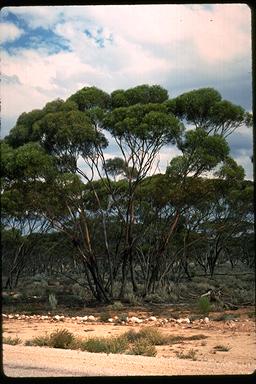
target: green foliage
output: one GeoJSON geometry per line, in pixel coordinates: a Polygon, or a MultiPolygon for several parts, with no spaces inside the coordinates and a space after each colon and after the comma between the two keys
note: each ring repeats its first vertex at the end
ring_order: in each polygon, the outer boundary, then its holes
{"type": "Polygon", "coordinates": [[[56,298],[55,294],[51,293],[48,298],[51,309],[54,310],[57,308],[58,300],[56,298]]]}
{"type": "Polygon", "coordinates": [[[124,306],[120,301],[118,301],[114,302],[111,306],[111,309],[114,310],[118,311],[123,310],[124,306]]]}
{"type": "Polygon", "coordinates": [[[200,299],[198,301],[198,308],[201,314],[202,313],[203,315],[207,315],[210,311],[211,309],[211,305],[208,297],[206,296],[202,296],[204,297],[200,297],[200,299]]]}
{"type": "Polygon", "coordinates": [[[50,346],[50,338],[47,334],[44,336],[39,336],[34,338],[30,340],[26,340],[25,345],[28,346],[41,346],[39,347],[46,346],[50,346]]]}
{"type": "Polygon", "coordinates": [[[121,90],[117,90],[111,93],[111,99],[112,107],[116,108],[130,106],[136,104],[160,103],[162,103],[168,99],[168,93],[165,89],[158,85],[148,86],[150,85],[142,85],[126,90],[127,91],[121,90]]]}
{"type": "Polygon", "coordinates": [[[186,353],[182,352],[184,351],[178,352],[176,352],[177,357],[181,359],[191,359],[195,361],[196,360],[197,360],[196,354],[196,350],[192,349],[191,349],[186,353]]]}
{"type": "Polygon", "coordinates": [[[10,337],[3,337],[2,342],[3,340],[3,344],[16,345],[21,344],[22,342],[22,341],[19,337],[15,337],[15,338],[8,336],[10,337]]]}
{"type": "Polygon", "coordinates": [[[103,353],[121,353],[125,352],[128,346],[128,342],[126,338],[121,336],[120,337],[108,338],[90,338],[82,342],[81,347],[82,350],[87,350],[88,352],[103,353]]]}
{"type": "Polygon", "coordinates": [[[108,312],[104,312],[100,314],[100,321],[103,322],[107,322],[110,317],[111,319],[111,314],[108,312]]]}
{"type": "Polygon", "coordinates": [[[227,352],[231,349],[230,348],[229,346],[218,344],[220,345],[216,345],[214,348],[215,351],[227,352]]]}
{"type": "Polygon", "coordinates": [[[75,338],[73,334],[74,333],[72,333],[66,329],[57,329],[57,330],[51,333],[49,339],[49,346],[55,348],[69,349],[72,344],[73,343],[75,338]]]}
{"type": "Polygon", "coordinates": [[[157,328],[153,327],[146,327],[137,332],[132,329],[131,329],[123,334],[130,342],[134,342],[141,339],[145,339],[150,343],[154,345],[164,345],[169,341],[168,337],[164,336],[161,331],[157,328]]]}
{"type": "Polygon", "coordinates": [[[141,338],[137,340],[136,340],[130,351],[131,354],[135,355],[152,356],[156,356],[157,352],[155,346],[151,344],[149,340],[145,338],[141,338]]]}
{"type": "Polygon", "coordinates": [[[109,107],[110,103],[110,96],[105,92],[95,87],[85,87],[80,90],[71,96],[69,98],[67,101],[72,101],[76,103],[80,111],[86,111],[96,107],[99,107],[104,109],[109,107]]]}

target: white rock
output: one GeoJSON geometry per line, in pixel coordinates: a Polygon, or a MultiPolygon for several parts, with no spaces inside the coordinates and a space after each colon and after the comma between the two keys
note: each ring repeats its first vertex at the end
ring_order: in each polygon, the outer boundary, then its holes
{"type": "Polygon", "coordinates": [[[114,316],[114,319],[117,320],[120,318],[118,316],[114,316]]]}
{"type": "Polygon", "coordinates": [[[151,316],[147,319],[150,321],[155,321],[158,319],[154,316],[151,316]]]}
{"type": "Polygon", "coordinates": [[[88,316],[84,316],[80,319],[83,321],[87,321],[88,320],[88,316]]]}
{"type": "Polygon", "coordinates": [[[186,323],[189,324],[190,323],[190,319],[188,318],[179,318],[181,319],[177,319],[176,322],[180,324],[184,323],[182,324],[186,323]]]}
{"type": "Polygon", "coordinates": [[[60,321],[61,317],[58,315],[56,315],[52,318],[58,321],[60,321]]]}
{"type": "Polygon", "coordinates": [[[109,318],[108,321],[108,322],[112,323],[114,321],[113,318],[109,318]]]}
{"type": "Polygon", "coordinates": [[[141,323],[144,321],[134,316],[133,315],[130,319],[131,322],[136,323],[141,323]]]}
{"type": "Polygon", "coordinates": [[[209,323],[209,321],[210,321],[208,317],[205,317],[204,320],[205,323],[209,323]]]}
{"type": "Polygon", "coordinates": [[[2,317],[7,318],[8,316],[9,315],[3,314],[2,313],[2,317]]]}
{"type": "Polygon", "coordinates": [[[12,315],[8,315],[9,320],[10,319],[14,318],[14,316],[12,315]]]}
{"type": "Polygon", "coordinates": [[[88,316],[88,320],[93,321],[97,320],[96,319],[93,315],[89,315],[91,316],[88,316]]]}

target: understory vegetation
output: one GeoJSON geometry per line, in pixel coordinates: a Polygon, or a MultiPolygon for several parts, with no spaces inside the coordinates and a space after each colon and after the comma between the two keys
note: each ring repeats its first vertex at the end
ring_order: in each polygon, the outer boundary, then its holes
{"type": "MultiPolygon", "coordinates": [[[[25,345],[30,346],[48,346],[53,348],[72,349],[78,349],[85,351],[99,353],[122,353],[149,356],[156,356],[157,351],[155,346],[162,345],[170,345],[185,342],[183,341],[199,340],[207,338],[207,336],[200,334],[188,337],[179,335],[175,336],[165,335],[157,328],[151,327],[147,327],[138,331],[130,330],[117,337],[93,337],[84,339],[80,337],[75,337],[75,335],[66,329],[58,329],[49,335],[39,336],[25,342],[25,345]]],[[[11,343],[4,339],[4,343],[11,343]]],[[[195,358],[192,355],[186,358],[195,358]]]]}

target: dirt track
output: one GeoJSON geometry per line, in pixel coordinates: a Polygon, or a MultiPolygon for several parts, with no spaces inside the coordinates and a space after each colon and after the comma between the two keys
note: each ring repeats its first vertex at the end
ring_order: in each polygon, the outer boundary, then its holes
{"type": "MultiPolygon", "coordinates": [[[[175,344],[160,346],[156,346],[157,352],[157,357],[149,357],[128,355],[100,354],[71,350],[54,349],[42,347],[32,347],[21,345],[13,346],[4,344],[3,358],[4,370],[7,376],[95,376],[102,375],[106,376],[149,375],[179,375],[250,374],[255,370],[256,361],[255,325],[253,320],[249,319],[241,312],[240,320],[233,322],[211,321],[207,324],[184,324],[180,325],[169,323],[164,325],[160,328],[163,333],[176,336],[181,335],[186,337],[201,334],[207,337],[202,340],[187,340],[175,344]],[[178,358],[176,353],[186,353],[192,349],[196,352],[196,360],[178,358]],[[230,350],[223,352],[214,350],[215,345],[225,345],[230,350]]],[[[66,317],[65,321],[56,323],[51,321],[4,319],[3,323],[4,337],[19,337],[23,342],[36,336],[43,335],[57,329],[64,328],[68,329],[76,335],[81,337],[104,336],[117,336],[132,328],[137,330],[147,325],[116,325],[108,323],[77,323],[66,317]]]]}
{"type": "Polygon", "coordinates": [[[225,374],[250,374],[253,370],[253,365],[248,363],[229,361],[223,361],[221,356],[217,359],[210,361],[197,361],[183,360],[172,357],[166,358],[162,357],[158,358],[152,357],[124,355],[102,354],[77,351],[54,349],[42,347],[34,347],[16,346],[4,345],[4,371],[7,376],[94,376],[115,376],[164,375],[195,375],[202,374],[206,375],[225,374]]]}

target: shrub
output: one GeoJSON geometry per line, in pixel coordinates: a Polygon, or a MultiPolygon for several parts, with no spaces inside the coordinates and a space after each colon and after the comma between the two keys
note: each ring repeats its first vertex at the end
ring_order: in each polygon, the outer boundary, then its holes
{"type": "Polygon", "coordinates": [[[73,334],[66,329],[60,329],[62,330],[57,329],[57,330],[50,334],[49,341],[48,345],[54,348],[61,348],[65,349],[69,348],[74,341],[75,338],[73,334]]]}
{"type": "Polygon", "coordinates": [[[142,304],[142,302],[141,298],[140,298],[132,293],[129,293],[125,295],[124,301],[134,306],[142,304]]]}
{"type": "Polygon", "coordinates": [[[27,340],[25,343],[26,346],[49,346],[49,336],[45,335],[46,336],[39,336],[34,338],[30,340],[27,340]]]}
{"type": "Polygon", "coordinates": [[[177,357],[179,357],[181,359],[190,359],[194,360],[198,359],[196,357],[196,350],[192,349],[191,349],[187,352],[189,353],[184,353],[183,351],[181,352],[176,352],[177,357]]]}
{"type": "Polygon", "coordinates": [[[131,354],[137,355],[152,356],[156,356],[157,352],[155,346],[151,344],[149,340],[144,338],[139,338],[141,339],[136,340],[130,351],[131,354]]]}
{"type": "Polygon", "coordinates": [[[214,350],[219,351],[226,352],[230,350],[230,347],[223,345],[216,345],[214,348],[214,350]]]}
{"type": "Polygon", "coordinates": [[[129,342],[133,343],[134,342],[142,339],[146,339],[150,344],[155,345],[163,345],[167,343],[168,339],[168,338],[163,335],[159,330],[158,328],[150,327],[146,327],[148,328],[144,328],[137,332],[132,329],[131,329],[123,334],[123,336],[127,338],[129,342]]]}
{"type": "Polygon", "coordinates": [[[195,335],[189,336],[184,339],[188,340],[199,340],[208,338],[209,337],[203,334],[199,334],[195,335]]]}
{"type": "Polygon", "coordinates": [[[13,338],[9,336],[10,337],[3,337],[3,344],[15,345],[20,344],[21,344],[22,340],[18,337],[13,338]]]}
{"type": "Polygon", "coordinates": [[[119,320],[122,321],[126,321],[128,316],[128,313],[123,313],[119,315],[119,320]]]}
{"type": "Polygon", "coordinates": [[[104,312],[100,314],[100,321],[103,322],[107,322],[110,317],[111,317],[110,313],[106,312],[104,312]]]}
{"type": "Polygon", "coordinates": [[[151,344],[158,345],[164,345],[167,341],[167,339],[161,332],[158,328],[150,327],[149,327],[141,329],[138,333],[138,338],[143,338],[148,340],[151,344]]]}
{"type": "Polygon", "coordinates": [[[121,336],[120,337],[108,338],[101,338],[97,337],[93,338],[90,338],[81,342],[80,348],[83,350],[87,350],[89,352],[93,352],[98,353],[102,352],[107,353],[121,353],[125,351],[127,349],[128,345],[128,341],[125,337],[121,336]]]}
{"type": "Polygon", "coordinates": [[[224,321],[233,320],[241,316],[238,314],[228,314],[225,313],[221,314],[213,320],[218,321],[224,321]]]}
{"type": "Polygon", "coordinates": [[[57,304],[58,302],[56,298],[55,294],[51,293],[50,295],[49,293],[49,298],[48,298],[51,309],[54,310],[57,308],[57,304]]]}
{"type": "Polygon", "coordinates": [[[130,329],[130,330],[124,333],[123,336],[126,337],[128,341],[133,343],[134,341],[139,340],[137,339],[141,336],[139,336],[139,332],[137,332],[133,329],[130,329]]]}
{"type": "Polygon", "coordinates": [[[204,297],[200,297],[200,299],[198,301],[198,306],[200,313],[204,314],[205,315],[209,313],[211,309],[211,305],[208,297],[206,296],[202,296],[204,297]]]}
{"type": "Polygon", "coordinates": [[[111,309],[116,310],[122,310],[124,306],[123,305],[120,301],[118,301],[114,302],[114,303],[111,307],[111,309]]]}

